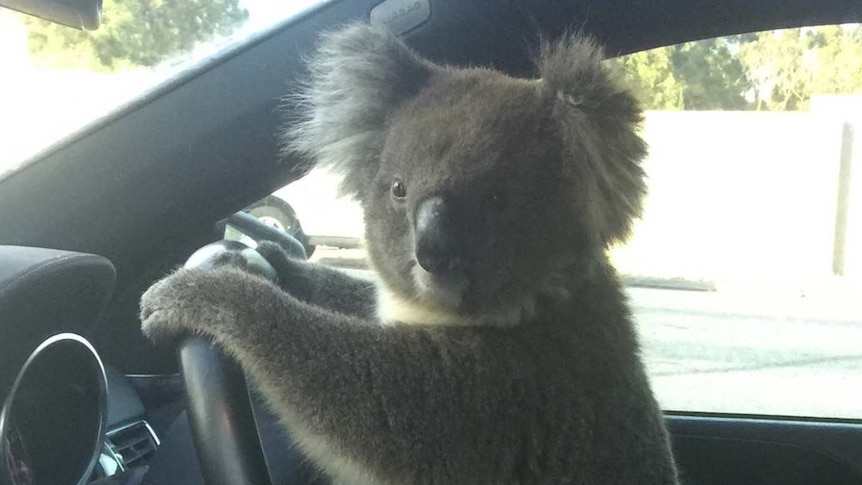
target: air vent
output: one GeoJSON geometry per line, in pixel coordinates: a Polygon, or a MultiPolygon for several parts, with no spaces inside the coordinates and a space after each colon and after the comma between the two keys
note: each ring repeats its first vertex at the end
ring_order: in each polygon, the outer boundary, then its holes
{"type": "Polygon", "coordinates": [[[160,444],[158,439],[146,421],[140,421],[108,433],[106,438],[105,447],[113,454],[121,469],[127,469],[145,460],[151,456],[160,444]]]}

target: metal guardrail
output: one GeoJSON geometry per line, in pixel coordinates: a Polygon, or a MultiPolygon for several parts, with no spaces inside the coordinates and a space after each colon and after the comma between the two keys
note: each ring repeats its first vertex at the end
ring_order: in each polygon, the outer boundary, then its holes
{"type": "Polygon", "coordinates": [[[359,249],[364,247],[363,239],[349,237],[329,236],[309,236],[309,244],[316,246],[324,246],[342,249],[359,249]]]}

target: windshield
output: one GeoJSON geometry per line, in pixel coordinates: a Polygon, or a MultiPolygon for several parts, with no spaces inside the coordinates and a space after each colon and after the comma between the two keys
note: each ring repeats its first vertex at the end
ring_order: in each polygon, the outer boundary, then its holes
{"type": "Polygon", "coordinates": [[[0,121],[0,176],[20,166],[23,162],[62,138],[82,128],[210,56],[327,0],[294,0],[283,2],[260,0],[191,0],[180,2],[163,2],[159,0],[104,0],[102,27],[95,31],[85,32],[54,24],[0,7],[0,121]]]}

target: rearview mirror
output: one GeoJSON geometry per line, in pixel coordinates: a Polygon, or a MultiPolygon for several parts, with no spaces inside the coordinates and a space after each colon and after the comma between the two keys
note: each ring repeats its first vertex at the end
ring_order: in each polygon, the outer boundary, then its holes
{"type": "Polygon", "coordinates": [[[102,0],[0,0],[1,6],[56,23],[81,30],[96,30],[101,24],[102,0]]]}

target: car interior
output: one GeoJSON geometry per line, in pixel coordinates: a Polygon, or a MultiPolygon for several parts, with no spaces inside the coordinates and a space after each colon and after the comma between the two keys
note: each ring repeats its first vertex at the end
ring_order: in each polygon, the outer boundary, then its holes
{"type": "MultiPolygon", "coordinates": [[[[321,32],[355,20],[369,21],[381,0],[329,0],[224,50],[44,151],[19,168],[0,176],[0,404],[0,484],[112,483],[117,484],[274,483],[307,484],[323,480],[292,448],[290,440],[255,394],[246,390],[242,374],[204,342],[178,349],[152,345],[141,333],[137,310],[140,296],[152,283],[185,262],[198,249],[223,239],[228,217],[250,237],[273,238],[288,246],[292,240],[235,214],[304,174],[303,161],[282,154],[278,133],[290,119],[291,104],[283,98],[306,77],[305,62],[321,32]]],[[[531,44],[541,34],[552,38],[574,28],[595,36],[613,57],[692,40],[779,28],[862,22],[862,4],[854,0],[505,0],[419,0],[400,3],[429,13],[402,35],[417,52],[439,63],[492,66],[517,77],[534,75],[531,44]]],[[[666,416],[683,484],[862,484],[862,422],[846,419],[667,411],[666,416]]]]}

